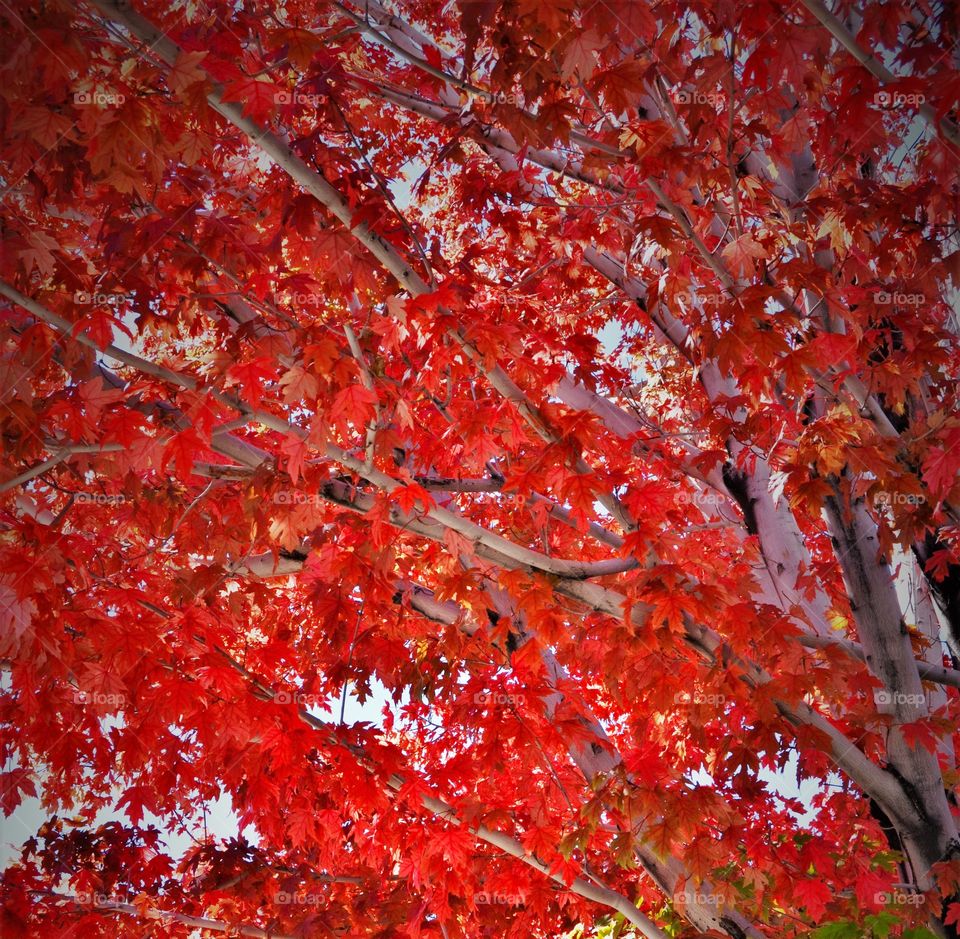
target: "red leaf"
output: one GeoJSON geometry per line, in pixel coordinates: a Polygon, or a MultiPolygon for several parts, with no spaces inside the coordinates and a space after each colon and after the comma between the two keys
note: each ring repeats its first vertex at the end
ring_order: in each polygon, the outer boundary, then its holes
{"type": "Polygon", "coordinates": [[[309,447],[307,441],[295,435],[288,435],[281,445],[282,452],[287,456],[286,469],[295,485],[302,474],[302,469],[309,453],[309,447]]]}
{"type": "Polygon", "coordinates": [[[275,365],[270,359],[262,357],[245,363],[234,365],[229,369],[227,373],[234,382],[241,386],[241,399],[257,407],[263,396],[264,391],[263,384],[266,379],[275,377],[275,365]]]}
{"type": "Polygon", "coordinates": [[[223,100],[229,102],[242,102],[242,116],[251,117],[258,122],[265,123],[273,116],[279,104],[285,100],[287,93],[277,85],[267,79],[246,77],[229,83],[224,89],[223,100]]]}
{"type": "Polygon", "coordinates": [[[359,383],[355,382],[342,389],[334,398],[331,408],[331,413],[339,422],[344,423],[349,420],[359,427],[366,427],[374,415],[374,406],[378,399],[376,393],[359,383]]]}
{"type": "Polygon", "coordinates": [[[735,277],[744,277],[753,273],[755,260],[768,257],[766,249],[749,234],[745,234],[740,236],[725,247],[722,252],[722,257],[735,277]]]}
{"type": "Polygon", "coordinates": [[[794,899],[800,907],[805,908],[807,915],[817,924],[826,912],[826,908],[833,895],[829,885],[822,880],[818,879],[798,878],[793,881],[794,899]]]}
{"type": "Polygon", "coordinates": [[[397,502],[406,514],[413,514],[418,502],[425,513],[435,506],[435,501],[431,493],[416,482],[411,482],[404,485],[397,486],[391,493],[391,499],[397,502]]]}
{"type": "Polygon", "coordinates": [[[33,797],[37,795],[36,788],[32,778],[32,773],[28,768],[19,767],[12,770],[0,773],[0,806],[5,817],[9,817],[20,804],[24,794],[33,797]]]}
{"type": "Polygon", "coordinates": [[[924,459],[922,466],[924,482],[937,497],[938,501],[946,497],[949,493],[956,481],[958,464],[956,456],[952,456],[939,447],[931,447],[924,459]]]}
{"type": "Polygon", "coordinates": [[[206,80],[206,75],[200,63],[209,54],[205,51],[182,51],[168,73],[168,80],[171,88],[178,96],[182,94],[193,85],[206,80]]]}

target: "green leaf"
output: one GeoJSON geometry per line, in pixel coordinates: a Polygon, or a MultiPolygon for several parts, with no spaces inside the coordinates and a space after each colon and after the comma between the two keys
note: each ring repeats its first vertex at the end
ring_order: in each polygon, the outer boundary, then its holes
{"type": "Polygon", "coordinates": [[[826,924],[817,928],[811,935],[816,939],[860,939],[860,934],[858,926],[853,921],[840,921],[838,922],[826,924]]]}
{"type": "Polygon", "coordinates": [[[874,915],[869,915],[865,917],[865,923],[870,928],[875,939],[887,939],[891,929],[898,921],[896,916],[888,912],[882,912],[874,915]]]}

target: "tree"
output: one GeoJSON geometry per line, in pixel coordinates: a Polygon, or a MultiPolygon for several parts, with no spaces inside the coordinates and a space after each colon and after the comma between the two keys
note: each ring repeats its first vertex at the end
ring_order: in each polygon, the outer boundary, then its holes
{"type": "Polygon", "coordinates": [[[581,922],[616,936],[956,936],[960,910],[956,730],[960,681],[960,431],[956,313],[960,59],[954,6],[822,4],[514,1],[258,3],[51,0],[3,8],[2,439],[0,576],[3,812],[38,794],[51,817],[3,875],[3,935],[187,935],[206,928],[251,936],[560,936],[581,922]],[[224,794],[244,827],[238,838],[201,837],[181,859],[164,842],[224,794]],[[379,724],[347,722],[337,703],[384,686],[391,702],[379,724]],[[765,784],[771,770],[814,784],[808,806],[765,784]]]}

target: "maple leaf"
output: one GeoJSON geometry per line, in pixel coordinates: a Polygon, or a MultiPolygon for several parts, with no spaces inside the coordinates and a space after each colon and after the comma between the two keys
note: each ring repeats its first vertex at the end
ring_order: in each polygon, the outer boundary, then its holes
{"type": "Polygon", "coordinates": [[[857,901],[861,909],[875,911],[883,908],[885,904],[884,898],[890,894],[891,889],[889,875],[885,876],[875,871],[864,871],[859,874],[854,885],[857,901]]]}
{"type": "Polygon", "coordinates": [[[12,584],[4,577],[0,582],[0,647],[0,652],[6,655],[14,654],[38,610],[34,600],[20,597],[12,584]]]}
{"type": "Polygon", "coordinates": [[[657,19],[647,0],[619,0],[615,10],[616,19],[629,33],[648,43],[657,35],[658,29],[657,19]]]}
{"type": "Polygon", "coordinates": [[[181,51],[168,74],[169,85],[175,94],[182,97],[187,90],[197,83],[206,81],[206,74],[200,64],[208,54],[205,49],[200,51],[181,51]]]}
{"type": "Polygon", "coordinates": [[[534,826],[526,831],[521,840],[527,853],[541,859],[549,858],[555,855],[557,845],[560,839],[559,832],[555,829],[546,827],[534,826]]]}
{"type": "Polygon", "coordinates": [[[275,364],[270,358],[262,357],[248,362],[232,365],[228,370],[227,374],[241,389],[241,397],[253,405],[258,406],[262,399],[264,390],[263,385],[265,379],[274,377],[275,364]]]}
{"type": "Polygon", "coordinates": [[[152,812],[156,810],[155,794],[149,787],[141,785],[135,785],[127,788],[117,801],[117,808],[125,808],[125,814],[134,824],[138,824],[144,818],[144,810],[152,812]]]}
{"type": "Polygon", "coordinates": [[[943,581],[949,573],[950,566],[953,562],[953,557],[950,551],[945,549],[941,549],[931,554],[927,560],[925,566],[925,570],[937,581],[943,581]]]}
{"type": "Polygon", "coordinates": [[[79,395],[83,403],[85,415],[91,428],[99,424],[104,409],[124,399],[124,393],[118,389],[105,386],[102,380],[98,378],[82,384],[79,389],[79,395]]]}
{"type": "Polygon", "coordinates": [[[560,71],[564,79],[570,79],[574,74],[578,74],[581,79],[589,78],[597,66],[596,52],[602,46],[603,42],[598,34],[592,29],[588,29],[577,36],[567,45],[560,71]]]}
{"type": "Polygon", "coordinates": [[[823,917],[826,911],[827,905],[833,898],[830,888],[821,879],[799,878],[793,882],[794,898],[796,903],[803,908],[814,923],[818,923],[823,917]]]}
{"type": "Polygon", "coordinates": [[[310,370],[316,375],[328,375],[332,367],[341,357],[340,353],[335,343],[327,337],[320,337],[317,342],[305,346],[303,350],[303,357],[305,366],[309,366],[310,370]]]}
{"type": "Polygon", "coordinates": [[[259,122],[266,122],[272,117],[279,105],[289,98],[289,94],[267,78],[260,77],[249,77],[232,81],[224,87],[223,101],[241,103],[243,116],[250,117],[259,122]]]}
{"type": "Polygon", "coordinates": [[[675,588],[669,591],[658,594],[654,600],[655,621],[665,623],[671,631],[682,633],[684,628],[684,618],[691,606],[690,602],[681,589],[675,588]]]}
{"type": "Polygon", "coordinates": [[[431,493],[416,482],[411,481],[397,486],[391,491],[391,499],[397,503],[405,513],[410,514],[414,512],[418,503],[424,512],[429,511],[436,503],[431,493]]]}
{"type": "Polygon", "coordinates": [[[178,141],[178,147],[183,162],[188,165],[193,165],[198,163],[210,153],[212,148],[212,141],[210,135],[199,128],[185,130],[178,141]]]}
{"type": "Polygon", "coordinates": [[[861,931],[857,923],[847,920],[826,924],[817,928],[812,935],[817,939],[859,939],[862,935],[861,931]]]}
{"type": "Polygon", "coordinates": [[[285,47],[287,56],[299,68],[304,69],[309,66],[315,54],[322,48],[323,44],[321,37],[309,30],[301,28],[289,28],[278,31],[274,36],[277,48],[285,47]]]}
{"type": "Polygon", "coordinates": [[[35,268],[41,274],[45,276],[52,274],[55,268],[55,258],[53,253],[58,247],[56,240],[42,231],[30,231],[27,236],[29,247],[19,253],[24,263],[24,268],[28,274],[35,268]]]}
{"type": "Polygon", "coordinates": [[[899,725],[899,729],[907,745],[915,749],[922,747],[931,753],[935,753],[939,745],[940,736],[935,727],[927,720],[919,720],[899,725]]]}
{"type": "Polygon", "coordinates": [[[283,390],[283,401],[288,404],[296,404],[302,401],[316,398],[319,388],[319,381],[316,375],[299,366],[295,365],[286,371],[280,378],[279,383],[283,390]]]}
{"type": "Polygon", "coordinates": [[[45,149],[52,149],[71,138],[73,129],[75,125],[67,116],[47,107],[29,107],[14,120],[13,129],[17,132],[26,132],[45,149]]]}
{"type": "Polygon", "coordinates": [[[459,869],[469,860],[474,850],[476,842],[475,836],[461,828],[452,826],[434,832],[431,837],[431,843],[429,851],[430,856],[440,856],[454,869],[459,869]]]}
{"type": "Polygon", "coordinates": [[[374,415],[374,406],[378,400],[376,392],[367,388],[359,382],[354,382],[341,390],[334,398],[331,407],[331,413],[341,422],[350,421],[359,426],[366,426],[374,415]]]}
{"type": "Polygon", "coordinates": [[[723,248],[721,256],[735,277],[744,277],[753,273],[755,260],[769,257],[766,250],[751,234],[747,233],[738,237],[723,248]]]}
{"type": "Polygon", "coordinates": [[[288,435],[281,445],[281,449],[287,458],[285,467],[293,483],[296,484],[301,475],[310,449],[307,441],[296,435],[288,435]]]}
{"type": "Polygon", "coordinates": [[[434,314],[443,307],[455,305],[457,301],[457,291],[452,283],[445,283],[437,289],[429,293],[421,293],[407,300],[405,306],[406,311],[434,314]]]}
{"type": "Polygon", "coordinates": [[[941,447],[931,447],[923,461],[923,481],[939,499],[945,498],[953,487],[956,482],[958,463],[956,459],[950,459],[948,453],[941,447]]]}
{"type": "Polygon", "coordinates": [[[174,461],[178,476],[182,479],[188,479],[193,471],[193,465],[199,451],[205,449],[205,444],[194,428],[191,427],[171,437],[164,450],[164,466],[168,465],[170,461],[174,461]]]}
{"type": "MultiPolygon", "coordinates": [[[[600,85],[604,99],[615,114],[624,114],[630,107],[636,107],[644,90],[643,80],[646,70],[645,64],[641,61],[628,59],[611,69],[605,71],[595,79],[600,85]]],[[[638,0],[631,5],[640,8],[643,4],[638,0]]]]}
{"type": "Polygon", "coordinates": [[[315,813],[307,807],[297,806],[287,816],[287,827],[292,843],[298,846],[305,847],[315,840],[316,824],[315,813]]]}
{"type": "Polygon", "coordinates": [[[0,807],[5,817],[9,817],[22,802],[23,794],[35,798],[37,794],[31,771],[23,766],[4,772],[0,772],[0,807]]]}

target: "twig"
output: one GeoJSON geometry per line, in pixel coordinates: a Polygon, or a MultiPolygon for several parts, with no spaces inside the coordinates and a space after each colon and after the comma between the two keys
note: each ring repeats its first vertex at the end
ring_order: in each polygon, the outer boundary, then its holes
{"type": "MultiPolygon", "coordinates": [[[[344,331],[352,354],[357,362],[361,372],[361,380],[364,387],[376,396],[373,377],[367,365],[361,348],[352,327],[348,324],[344,324],[344,331]]],[[[374,418],[368,425],[366,433],[366,440],[364,469],[368,471],[373,468],[377,429],[380,417],[379,402],[374,400],[374,418]]]]}

